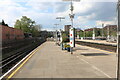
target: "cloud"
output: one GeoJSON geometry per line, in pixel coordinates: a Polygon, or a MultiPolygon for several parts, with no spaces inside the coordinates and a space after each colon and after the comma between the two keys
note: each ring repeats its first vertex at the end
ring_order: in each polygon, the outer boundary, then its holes
{"type": "Polygon", "coordinates": [[[112,21],[99,21],[101,20],[97,21],[96,20],[96,25],[99,26],[103,25],[101,24],[108,25],[116,25],[117,24],[117,20],[115,19],[112,21]]]}
{"type": "MultiPolygon", "coordinates": [[[[62,21],[62,27],[59,28],[63,28],[63,25],[66,24],[71,24],[69,16],[70,12],[70,2],[62,2],[62,0],[24,0],[26,1],[22,0],[18,1],[19,0],[2,0],[4,1],[0,1],[1,2],[0,9],[0,14],[0,19],[4,19],[6,23],[7,23],[11,26],[13,26],[16,20],[21,18],[21,16],[26,16],[34,20],[39,24],[42,24],[44,29],[49,29],[53,27],[55,23],[60,23],[59,20],[55,20],[57,19],[55,18],[60,16],[65,17],[65,20],[62,21]]],[[[76,26],[83,26],[80,28],[83,28],[87,26],[93,26],[93,24],[98,26],[103,22],[107,24],[113,24],[115,20],[116,14],[116,5],[115,0],[114,1],[114,3],[109,1],[110,2],[99,2],[102,0],[89,0],[89,3],[88,0],[81,0],[81,2],[75,2],[73,3],[74,7],[74,11],[75,15],[74,24],[76,26]]]]}
{"type": "Polygon", "coordinates": [[[0,16],[1,14],[0,19],[4,19],[7,24],[11,26],[16,22],[14,21],[22,15],[24,14],[22,14],[25,10],[26,12],[26,8],[21,6],[21,5],[11,0],[5,0],[1,2],[0,9],[0,16]]]}
{"type": "Polygon", "coordinates": [[[89,3],[83,2],[83,5],[82,4],[80,5],[76,5],[76,15],[78,16],[76,20],[75,19],[75,23],[84,26],[81,28],[88,26],[90,26],[87,28],[95,26],[99,27],[103,24],[101,23],[110,24],[118,24],[116,23],[117,21],[116,15],[117,17],[116,3],[114,2],[106,2],[108,3],[104,2],[94,2],[90,3],[92,2],[89,3]],[[79,6],[84,6],[82,5],[86,6],[84,5],[88,5],[83,9],[82,8],[80,12],[80,9],[77,9],[77,7],[81,8],[79,6]],[[86,10],[84,10],[84,9],[86,8],[86,10]]]}

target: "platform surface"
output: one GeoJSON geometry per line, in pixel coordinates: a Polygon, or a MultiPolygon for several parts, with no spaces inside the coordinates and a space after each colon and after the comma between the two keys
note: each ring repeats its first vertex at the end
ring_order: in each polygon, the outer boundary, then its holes
{"type": "Polygon", "coordinates": [[[74,54],[72,55],[68,52],[63,50],[62,52],[61,47],[54,44],[56,43],[48,41],[44,43],[39,47],[39,49],[29,60],[13,77],[14,78],[115,78],[116,76],[116,70],[117,58],[116,53],[110,53],[107,51],[97,49],[85,46],[76,45],[76,48],[74,48],[74,54]]]}
{"type": "Polygon", "coordinates": [[[117,46],[117,43],[115,42],[108,42],[105,40],[86,40],[76,39],[76,41],[81,41],[86,42],[97,43],[104,44],[113,45],[117,46]]]}

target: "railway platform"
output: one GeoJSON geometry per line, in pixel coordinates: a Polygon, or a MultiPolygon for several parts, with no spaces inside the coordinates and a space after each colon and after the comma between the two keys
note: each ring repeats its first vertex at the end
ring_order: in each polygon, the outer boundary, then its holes
{"type": "Polygon", "coordinates": [[[80,41],[85,42],[95,43],[99,44],[108,45],[117,46],[117,43],[115,42],[108,42],[105,40],[86,40],[76,39],[76,41],[80,41]]]}
{"type": "Polygon", "coordinates": [[[26,60],[20,65],[16,68],[16,70],[11,73],[8,77],[11,78],[116,78],[117,66],[117,58],[116,53],[103,50],[92,48],[87,46],[77,45],[76,44],[76,48],[74,48],[73,54],[69,54],[71,53],[64,50],[61,50],[60,46],[55,45],[55,42],[47,41],[37,48],[33,53],[31,57],[27,58],[27,62],[26,60]]]}

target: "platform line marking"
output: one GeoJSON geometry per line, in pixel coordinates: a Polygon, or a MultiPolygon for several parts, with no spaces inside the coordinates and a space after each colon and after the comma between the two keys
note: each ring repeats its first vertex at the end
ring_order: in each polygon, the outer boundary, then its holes
{"type": "Polygon", "coordinates": [[[111,53],[115,53],[117,52],[112,52],[108,51],[95,48],[91,48],[97,50],[104,52],[111,53]]]}
{"type": "Polygon", "coordinates": [[[30,55],[33,53],[31,52],[34,52],[38,47],[32,51],[20,61],[13,67],[7,72],[3,75],[0,77],[0,80],[2,79],[7,75],[13,70],[21,63],[30,55]]]}
{"type": "MultiPolygon", "coordinates": [[[[112,52],[104,50],[91,47],[87,46],[86,47],[97,50],[104,52],[110,53],[114,53],[113,54],[117,52],[112,52]]],[[[76,45],[81,46],[83,45],[78,45],[78,44],[76,45]]]]}
{"type": "Polygon", "coordinates": [[[91,66],[91,67],[102,73],[108,77],[109,78],[113,78],[107,74],[95,66],[86,61],[86,60],[80,58],[80,57],[78,58],[91,66]]]}
{"type": "Polygon", "coordinates": [[[5,80],[8,80],[15,75],[16,72],[28,61],[39,49],[37,48],[34,52],[33,51],[31,55],[29,55],[29,56],[17,69],[8,77],[9,78],[5,80]]]}
{"type": "Polygon", "coordinates": [[[14,76],[15,74],[38,51],[40,46],[37,47],[36,49],[34,49],[31,53],[28,54],[27,56],[23,58],[19,63],[18,63],[5,74],[2,77],[0,77],[0,80],[2,79],[3,77],[5,77],[9,72],[11,72],[13,69],[16,68],[20,63],[22,63],[6,80],[9,80],[11,77],[14,76]],[[27,57],[29,57],[27,58],[27,57]],[[27,58],[27,59],[26,59],[27,58]],[[28,58],[29,58],[29,59],[28,58]],[[26,60],[25,59],[26,59],[26,60]],[[25,61],[24,60],[25,60],[25,61]],[[23,61],[24,61],[24,62],[23,61]],[[22,62],[23,62],[23,63],[22,62]]]}

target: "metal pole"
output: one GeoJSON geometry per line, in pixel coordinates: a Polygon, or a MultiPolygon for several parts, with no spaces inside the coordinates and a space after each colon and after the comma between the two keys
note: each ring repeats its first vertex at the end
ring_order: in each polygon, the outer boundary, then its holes
{"type": "MultiPolygon", "coordinates": [[[[73,16],[74,18],[73,11],[73,5],[72,0],[71,1],[71,10],[70,8],[71,12],[70,16],[71,20],[71,28],[73,28],[73,16]]],[[[71,54],[73,54],[73,47],[70,48],[71,54]]]]}
{"type": "MultiPolygon", "coordinates": [[[[62,39],[63,41],[62,36],[62,30],[60,28],[60,38],[58,38],[62,41],[60,43],[62,47],[62,51],[63,49],[63,44],[62,39]]],[[[65,17],[58,17],[55,19],[60,19],[60,24],[62,24],[61,21],[63,19],[65,19],[65,17]]]]}
{"type": "Polygon", "coordinates": [[[95,26],[93,29],[93,40],[95,40],[95,26]]]}
{"type": "MultiPolygon", "coordinates": [[[[73,11],[73,5],[72,1],[81,1],[79,0],[62,0],[65,1],[71,1],[71,7],[70,11],[71,9],[71,14],[69,14],[69,15],[71,19],[71,28],[73,28],[73,20],[74,16],[73,11]]],[[[73,48],[71,48],[71,53],[72,55],[72,50],[73,48]]],[[[74,42],[74,46],[75,48],[75,40],[74,42]]]]}
{"type": "Polygon", "coordinates": [[[57,32],[57,26],[60,24],[54,24],[56,27],[56,37],[55,35],[56,41],[56,45],[57,43],[58,38],[57,35],[58,37],[57,32]]]}
{"type": "Polygon", "coordinates": [[[117,35],[117,40],[118,38],[117,43],[117,49],[118,59],[118,63],[117,76],[117,80],[120,80],[120,0],[118,0],[118,7],[117,5],[118,9],[118,22],[117,35]]]}
{"type": "Polygon", "coordinates": [[[73,5],[72,0],[71,1],[71,17],[72,15],[71,20],[72,26],[73,28],[73,5]]]}
{"type": "Polygon", "coordinates": [[[104,36],[104,24],[102,24],[102,39],[104,36]]]}
{"type": "Polygon", "coordinates": [[[84,32],[84,40],[86,36],[85,35],[85,29],[84,32]]]}
{"type": "Polygon", "coordinates": [[[110,28],[109,24],[107,29],[108,33],[108,36],[107,37],[109,42],[110,38],[110,30],[109,26],[110,28]]]}

